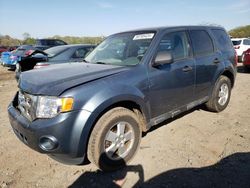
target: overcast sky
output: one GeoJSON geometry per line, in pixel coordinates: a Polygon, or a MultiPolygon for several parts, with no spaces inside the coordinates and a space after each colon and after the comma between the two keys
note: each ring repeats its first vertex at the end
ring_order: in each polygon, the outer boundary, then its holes
{"type": "Polygon", "coordinates": [[[7,35],[21,39],[24,32],[28,32],[31,36],[36,38],[49,37],[56,35],[83,36],[98,36],[102,35],[106,36],[113,33],[127,30],[147,27],[177,25],[217,24],[224,26],[227,30],[244,25],[250,25],[250,0],[210,0],[206,1],[198,0],[119,0],[39,0],[0,0],[0,34],[7,35]]]}

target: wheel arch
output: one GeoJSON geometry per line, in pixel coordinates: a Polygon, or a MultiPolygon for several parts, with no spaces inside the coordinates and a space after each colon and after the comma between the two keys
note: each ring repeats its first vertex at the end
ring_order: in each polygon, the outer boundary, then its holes
{"type": "Polygon", "coordinates": [[[231,83],[231,87],[233,88],[235,83],[235,77],[233,73],[229,70],[225,70],[221,75],[228,77],[231,83]]]}
{"type": "Polygon", "coordinates": [[[123,107],[135,112],[140,121],[140,125],[143,132],[147,131],[149,128],[147,122],[149,118],[149,113],[143,102],[143,99],[142,99],[137,96],[132,96],[128,97],[127,94],[125,99],[125,96],[117,96],[113,98],[111,98],[98,105],[96,109],[92,112],[86,123],[84,128],[80,139],[80,143],[84,143],[85,143],[85,147],[81,147],[81,144],[80,144],[79,145],[78,154],[80,157],[84,152],[86,156],[86,158],[88,158],[87,153],[89,143],[89,139],[93,130],[94,126],[101,116],[111,109],[117,107],[123,107]]]}

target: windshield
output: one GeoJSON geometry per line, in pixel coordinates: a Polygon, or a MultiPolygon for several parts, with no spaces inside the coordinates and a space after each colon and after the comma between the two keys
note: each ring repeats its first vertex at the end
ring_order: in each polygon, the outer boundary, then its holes
{"type": "Polygon", "coordinates": [[[142,59],[148,48],[155,34],[154,32],[140,33],[136,32],[138,33],[132,32],[134,33],[125,33],[114,35],[110,37],[105,40],[92,51],[85,59],[87,62],[94,63],[108,64],[126,66],[139,64],[142,59]]]}
{"type": "Polygon", "coordinates": [[[241,44],[241,40],[236,40],[232,41],[232,42],[234,46],[239,45],[241,44]]]}
{"type": "Polygon", "coordinates": [[[67,50],[69,48],[66,46],[55,46],[57,47],[53,47],[48,49],[44,51],[47,55],[48,53],[48,57],[50,58],[54,57],[63,52],[67,50]]]}

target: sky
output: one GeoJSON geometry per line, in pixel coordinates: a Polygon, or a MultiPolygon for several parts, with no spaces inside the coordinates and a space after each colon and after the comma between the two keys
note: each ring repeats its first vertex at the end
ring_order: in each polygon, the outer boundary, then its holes
{"type": "Polygon", "coordinates": [[[55,35],[68,36],[107,36],[114,33],[128,30],[148,27],[180,25],[197,25],[214,24],[223,26],[228,30],[239,26],[250,25],[250,0],[209,0],[207,1],[199,0],[111,0],[23,0],[0,0],[0,35],[9,35],[16,38],[23,39],[23,33],[28,32],[33,38],[40,38],[51,37],[55,35]]]}

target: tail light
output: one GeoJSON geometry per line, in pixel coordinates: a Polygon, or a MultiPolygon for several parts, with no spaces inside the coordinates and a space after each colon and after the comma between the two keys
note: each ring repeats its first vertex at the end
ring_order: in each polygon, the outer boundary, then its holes
{"type": "Polygon", "coordinates": [[[238,58],[238,56],[235,50],[235,57],[234,66],[237,66],[238,58]]]}
{"type": "Polygon", "coordinates": [[[29,50],[25,52],[26,57],[27,56],[31,55],[34,51],[35,50],[29,50]]]}
{"type": "Polygon", "coordinates": [[[16,56],[11,55],[10,58],[12,60],[17,60],[19,58],[16,56]]]}
{"type": "Polygon", "coordinates": [[[42,68],[48,66],[49,66],[49,64],[43,63],[39,64],[38,64],[34,66],[34,69],[37,69],[42,68]]]}

